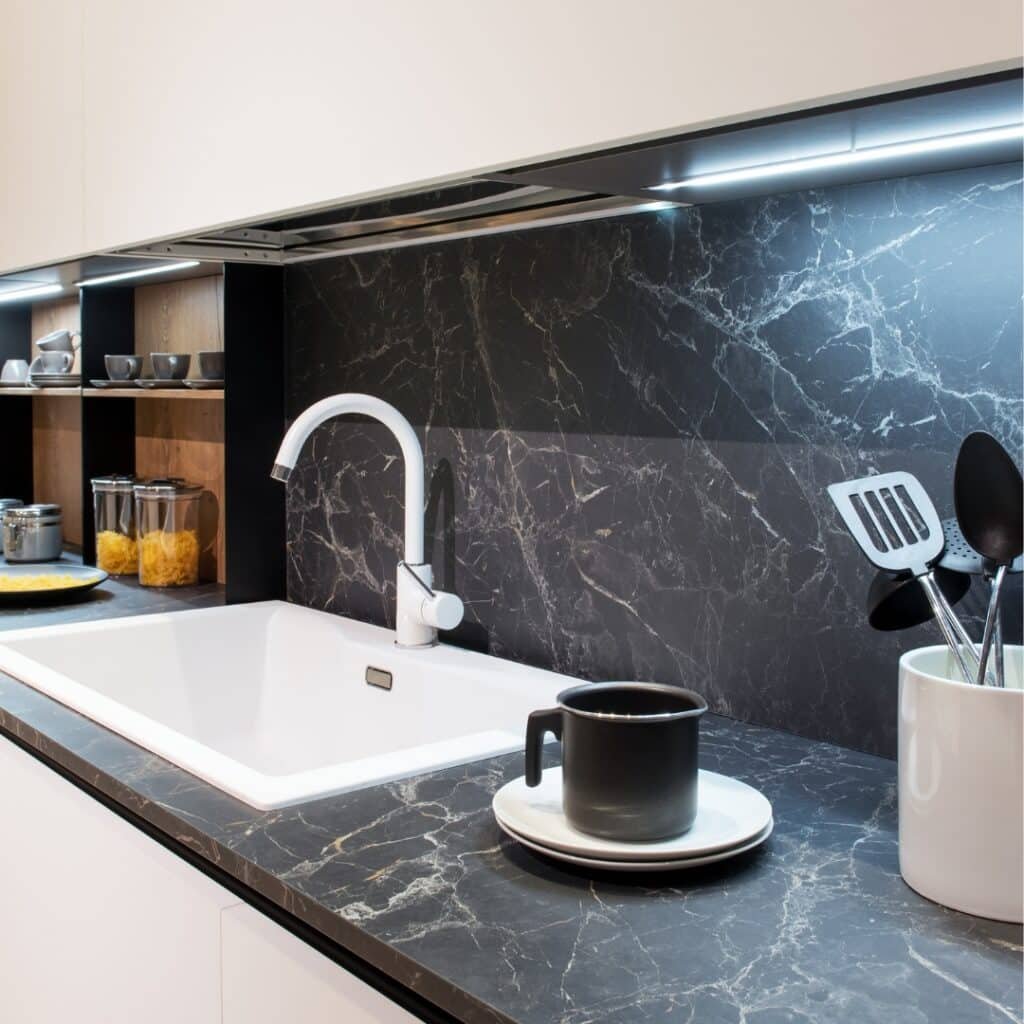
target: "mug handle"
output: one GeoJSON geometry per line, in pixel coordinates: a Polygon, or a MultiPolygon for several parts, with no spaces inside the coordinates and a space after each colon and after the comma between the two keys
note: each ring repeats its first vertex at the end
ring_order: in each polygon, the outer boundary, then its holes
{"type": "Polygon", "coordinates": [[[535,787],[540,784],[542,772],[541,761],[544,735],[550,731],[560,742],[562,735],[562,712],[560,707],[532,712],[529,716],[527,725],[525,759],[525,779],[527,787],[535,787]]]}
{"type": "Polygon", "coordinates": [[[64,368],[65,372],[71,369],[74,363],[75,356],[73,352],[64,352],[64,368]]]}

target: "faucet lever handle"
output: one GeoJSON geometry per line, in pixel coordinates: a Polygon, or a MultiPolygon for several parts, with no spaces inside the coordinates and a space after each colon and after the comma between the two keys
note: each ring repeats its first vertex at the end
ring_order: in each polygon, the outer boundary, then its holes
{"type": "Polygon", "coordinates": [[[422,603],[420,611],[422,618],[427,625],[443,630],[454,629],[462,620],[464,613],[464,604],[457,595],[441,591],[435,591],[432,598],[425,598],[422,603]]]}
{"type": "Polygon", "coordinates": [[[464,613],[464,605],[460,598],[456,595],[442,591],[435,591],[425,582],[412,566],[403,560],[397,564],[415,581],[422,595],[418,611],[418,616],[422,623],[435,629],[449,630],[455,628],[462,620],[464,613]]]}

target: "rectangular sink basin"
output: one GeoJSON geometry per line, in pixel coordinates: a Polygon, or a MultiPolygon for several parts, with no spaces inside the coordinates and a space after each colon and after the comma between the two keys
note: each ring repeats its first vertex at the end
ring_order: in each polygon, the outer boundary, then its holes
{"type": "Polygon", "coordinates": [[[0,669],[256,808],[271,809],[522,749],[528,712],[553,705],[556,694],[576,679],[443,645],[428,649],[404,650],[395,646],[393,631],[282,602],[265,602],[9,632],[0,636],[0,669]],[[368,668],[377,681],[391,680],[390,691],[367,683],[368,668]]]}

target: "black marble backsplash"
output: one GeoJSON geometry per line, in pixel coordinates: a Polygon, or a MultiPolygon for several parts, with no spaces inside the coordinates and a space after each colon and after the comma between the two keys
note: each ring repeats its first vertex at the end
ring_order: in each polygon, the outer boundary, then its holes
{"type": "MultiPolygon", "coordinates": [[[[439,584],[461,594],[468,612],[456,642],[590,679],[653,679],[692,686],[726,715],[890,756],[895,752],[897,656],[909,647],[937,641],[929,626],[899,635],[872,632],[862,611],[871,571],[839,524],[824,490],[828,482],[902,467],[918,473],[943,515],[952,513],[951,472],[959,440],[970,429],[989,429],[1018,454],[1022,443],[1022,199],[1020,164],[1013,164],[570,225],[294,266],[287,271],[289,416],[334,391],[367,391],[396,405],[422,433],[428,471],[428,540],[439,584]]],[[[377,623],[393,623],[395,562],[401,549],[402,466],[397,446],[380,426],[347,419],[324,425],[306,448],[288,491],[289,599],[377,623]]],[[[971,594],[966,607],[977,612],[982,594],[971,594]]]]}

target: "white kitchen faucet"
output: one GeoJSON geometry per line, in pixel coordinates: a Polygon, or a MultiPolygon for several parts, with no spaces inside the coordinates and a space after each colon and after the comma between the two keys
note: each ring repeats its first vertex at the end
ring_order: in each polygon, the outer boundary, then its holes
{"type": "Polygon", "coordinates": [[[286,483],[308,436],[325,421],[341,414],[363,414],[379,421],[392,431],[403,453],[405,480],[405,542],[404,559],[398,562],[397,585],[396,643],[403,647],[428,647],[437,644],[437,629],[452,629],[462,621],[464,610],[463,603],[456,595],[432,589],[432,567],[424,559],[424,461],[421,447],[412,426],[392,405],[372,396],[355,393],[342,393],[325,398],[306,409],[293,423],[282,440],[271,474],[276,479],[286,483]]]}

